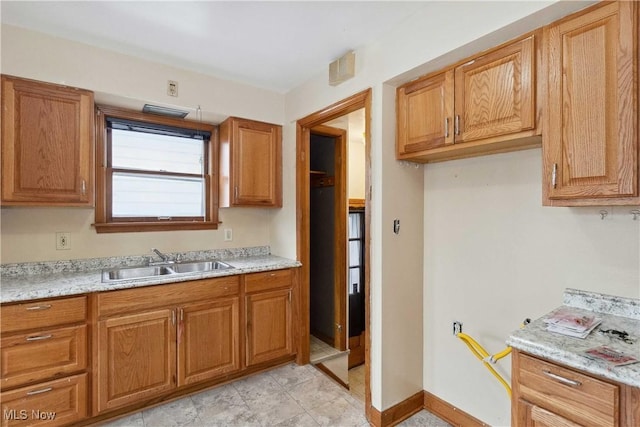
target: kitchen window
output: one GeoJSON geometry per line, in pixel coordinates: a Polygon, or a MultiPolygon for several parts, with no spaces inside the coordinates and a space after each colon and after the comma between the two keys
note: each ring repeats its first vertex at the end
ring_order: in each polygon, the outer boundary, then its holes
{"type": "Polygon", "coordinates": [[[97,127],[99,134],[97,140],[97,180],[96,221],[94,225],[98,233],[111,232],[216,229],[218,224],[217,161],[217,130],[213,125],[100,106],[97,111],[97,127]]]}

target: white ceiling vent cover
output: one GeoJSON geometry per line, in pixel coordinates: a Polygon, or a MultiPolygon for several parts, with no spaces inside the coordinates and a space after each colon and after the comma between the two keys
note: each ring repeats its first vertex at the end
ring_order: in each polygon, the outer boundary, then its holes
{"type": "Polygon", "coordinates": [[[329,84],[332,86],[336,86],[345,81],[355,76],[355,52],[349,52],[329,65],[329,84]]]}

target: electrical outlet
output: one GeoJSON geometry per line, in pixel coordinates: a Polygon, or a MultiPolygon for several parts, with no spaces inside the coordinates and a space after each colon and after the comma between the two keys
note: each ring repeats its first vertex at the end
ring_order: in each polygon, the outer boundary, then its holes
{"type": "Polygon", "coordinates": [[[68,232],[56,232],[56,250],[67,250],[71,249],[70,238],[70,233],[68,232]]]}
{"type": "Polygon", "coordinates": [[[170,96],[174,97],[178,97],[178,81],[168,80],[167,94],[170,96]]]}
{"type": "Polygon", "coordinates": [[[233,239],[232,229],[224,229],[224,241],[232,241],[233,239]]]}
{"type": "Polygon", "coordinates": [[[458,333],[462,333],[462,322],[454,321],[452,327],[453,325],[453,335],[457,335],[458,333]]]}

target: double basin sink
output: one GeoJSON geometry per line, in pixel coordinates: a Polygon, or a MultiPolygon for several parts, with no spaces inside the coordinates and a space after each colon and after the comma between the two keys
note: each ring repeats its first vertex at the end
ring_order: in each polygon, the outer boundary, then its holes
{"type": "Polygon", "coordinates": [[[103,270],[102,275],[102,282],[116,282],[125,280],[146,279],[161,276],[185,274],[233,269],[234,267],[224,262],[215,260],[209,261],[198,261],[190,262],[168,263],[156,265],[132,267],[126,267],[107,270],[103,270]]]}

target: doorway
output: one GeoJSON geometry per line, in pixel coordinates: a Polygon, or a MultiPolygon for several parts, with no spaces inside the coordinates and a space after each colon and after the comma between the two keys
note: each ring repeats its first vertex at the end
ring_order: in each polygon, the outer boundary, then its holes
{"type": "MultiPolygon", "coordinates": [[[[299,307],[301,318],[297,362],[302,364],[310,362],[311,331],[316,332],[318,327],[312,317],[312,298],[311,275],[313,269],[314,281],[319,270],[314,264],[323,256],[311,247],[314,233],[332,237],[334,249],[343,254],[338,257],[334,251],[334,269],[328,273],[329,269],[324,270],[325,280],[333,285],[335,295],[340,296],[324,306],[331,313],[324,313],[324,317],[333,320],[333,328],[327,330],[323,342],[333,343],[332,348],[349,350],[349,326],[352,318],[357,318],[359,327],[351,327],[357,332],[356,347],[364,360],[363,375],[363,392],[367,418],[371,410],[370,387],[370,358],[368,354],[370,339],[368,331],[369,319],[369,275],[370,173],[369,125],[371,94],[369,89],[297,121],[297,238],[298,258],[301,262],[299,307]],[[362,109],[363,132],[360,132],[364,162],[361,181],[362,197],[354,198],[346,194],[346,181],[337,190],[345,193],[336,198],[336,186],[333,182],[334,194],[326,190],[332,186],[328,175],[324,181],[321,176],[326,165],[316,171],[311,167],[313,151],[312,140],[324,134],[326,147],[333,146],[333,152],[325,155],[335,160],[341,156],[343,168],[347,158],[336,154],[347,147],[337,142],[341,137],[332,133],[336,131],[336,121],[362,109]],[[333,209],[334,215],[333,233],[327,231],[316,233],[317,220],[313,219],[314,189],[311,181],[316,181],[326,200],[334,200],[334,205],[319,214],[326,219],[333,209]],[[358,301],[364,317],[350,313],[350,301],[358,301]],[[358,220],[349,221],[349,204],[353,211],[359,209],[358,220]],[[358,257],[349,256],[352,246],[359,247],[358,257]],[[349,224],[359,222],[361,226],[357,231],[349,230],[349,224]],[[346,284],[358,276],[355,288],[346,284]],[[335,201],[342,204],[340,208],[336,207],[335,201]],[[336,267],[335,260],[343,263],[336,267]]],[[[334,164],[334,181],[338,174],[334,164]]],[[[345,369],[348,369],[348,361],[345,357],[345,369]]],[[[325,229],[331,228],[327,223],[325,229]]],[[[347,179],[344,174],[341,179],[347,179]]]]}

